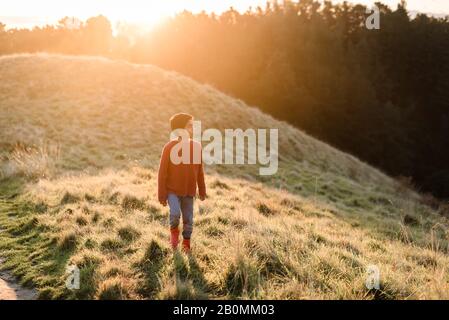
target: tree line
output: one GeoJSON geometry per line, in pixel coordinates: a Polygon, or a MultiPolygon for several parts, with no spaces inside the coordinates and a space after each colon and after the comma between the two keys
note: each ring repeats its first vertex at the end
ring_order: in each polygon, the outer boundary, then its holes
{"type": "Polygon", "coordinates": [[[410,176],[420,188],[441,197],[449,197],[449,54],[449,18],[437,18],[424,14],[418,14],[412,18],[403,0],[394,10],[381,3],[375,3],[380,11],[380,29],[368,30],[364,24],[367,17],[366,7],[359,4],[320,2],[312,0],[269,2],[264,7],[250,8],[244,14],[231,8],[223,14],[182,12],[146,33],[122,24],[113,31],[110,21],[103,16],[93,17],[85,21],[67,17],[52,25],[27,29],[8,29],[0,23],[0,54],[43,51],[70,54],[102,55],[138,63],[148,63],[179,72],[215,87],[296,126],[317,137],[374,165],[395,176],[410,176]]]}

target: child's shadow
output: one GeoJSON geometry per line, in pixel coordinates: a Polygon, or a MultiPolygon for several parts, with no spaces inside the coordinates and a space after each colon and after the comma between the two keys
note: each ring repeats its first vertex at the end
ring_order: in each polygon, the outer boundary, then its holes
{"type": "Polygon", "coordinates": [[[208,292],[210,291],[210,287],[207,281],[204,276],[204,274],[195,257],[191,254],[187,255],[187,259],[184,258],[185,256],[178,252],[175,252],[173,256],[174,269],[175,271],[176,287],[178,294],[181,294],[183,298],[204,299],[208,299],[208,292]],[[189,288],[189,283],[193,284],[193,288],[189,288]],[[187,293],[186,291],[188,291],[187,297],[181,292],[187,293]]]}

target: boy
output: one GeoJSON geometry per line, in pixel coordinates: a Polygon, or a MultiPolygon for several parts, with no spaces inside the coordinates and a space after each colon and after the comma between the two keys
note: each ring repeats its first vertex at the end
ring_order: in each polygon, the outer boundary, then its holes
{"type": "MultiPolygon", "coordinates": [[[[182,247],[186,253],[190,253],[190,241],[193,225],[193,199],[196,195],[197,186],[198,184],[199,197],[202,202],[206,197],[206,191],[201,153],[201,144],[192,140],[193,122],[193,116],[185,113],[178,113],[170,118],[170,122],[171,130],[183,129],[187,131],[189,135],[188,142],[179,135],[177,139],[169,141],[164,147],[161,156],[158,177],[158,198],[160,203],[164,206],[169,205],[170,213],[170,242],[173,250],[177,250],[179,233],[178,229],[181,213],[183,221],[183,230],[182,234],[183,238],[182,247]],[[172,157],[172,148],[179,144],[188,143],[187,148],[190,148],[190,161],[174,164],[172,157]],[[198,159],[200,161],[194,161],[194,152],[200,152],[198,159]]],[[[182,157],[182,151],[187,149],[181,148],[177,155],[182,157]]]]}

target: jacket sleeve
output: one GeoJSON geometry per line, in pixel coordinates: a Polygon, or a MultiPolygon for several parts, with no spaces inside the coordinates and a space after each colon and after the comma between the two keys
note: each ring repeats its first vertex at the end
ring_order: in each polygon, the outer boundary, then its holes
{"type": "Polygon", "coordinates": [[[206,189],[205,182],[203,165],[202,156],[201,157],[201,162],[199,166],[198,174],[197,179],[198,188],[200,197],[206,197],[206,189]]]}
{"type": "Polygon", "coordinates": [[[163,202],[167,200],[167,195],[168,197],[166,183],[168,173],[169,155],[170,152],[168,147],[166,145],[163,149],[160,160],[160,162],[158,174],[158,198],[159,202],[163,202]]]}

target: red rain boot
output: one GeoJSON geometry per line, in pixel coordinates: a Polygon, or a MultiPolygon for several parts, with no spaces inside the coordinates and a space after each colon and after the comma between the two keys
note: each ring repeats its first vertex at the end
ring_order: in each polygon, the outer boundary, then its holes
{"type": "Polygon", "coordinates": [[[185,253],[190,253],[191,249],[190,248],[190,239],[183,239],[183,240],[182,244],[183,250],[185,253]]]}
{"type": "Polygon", "coordinates": [[[179,239],[179,229],[177,228],[172,228],[174,229],[170,229],[170,242],[173,250],[176,250],[178,245],[179,239]]]}

